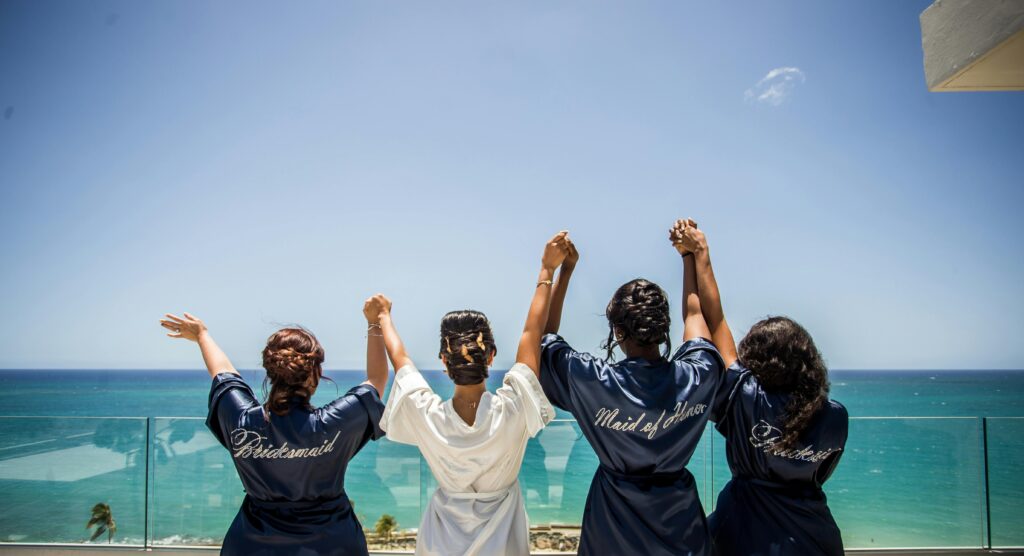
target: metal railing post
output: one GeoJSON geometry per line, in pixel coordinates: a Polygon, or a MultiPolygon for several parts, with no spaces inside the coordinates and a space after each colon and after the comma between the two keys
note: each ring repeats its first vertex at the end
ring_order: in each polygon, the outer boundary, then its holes
{"type": "Polygon", "coordinates": [[[982,417],[982,439],[983,461],[984,499],[984,515],[986,528],[985,537],[985,548],[992,549],[992,528],[991,523],[992,519],[991,510],[990,492],[989,469],[989,455],[987,425],[988,417],[982,417]]]}
{"type": "Polygon", "coordinates": [[[145,462],[145,478],[144,483],[145,487],[144,498],[144,540],[143,545],[145,549],[150,548],[150,515],[149,508],[150,502],[149,498],[150,480],[150,463],[151,441],[151,425],[152,417],[147,417],[146,422],[145,462]]]}

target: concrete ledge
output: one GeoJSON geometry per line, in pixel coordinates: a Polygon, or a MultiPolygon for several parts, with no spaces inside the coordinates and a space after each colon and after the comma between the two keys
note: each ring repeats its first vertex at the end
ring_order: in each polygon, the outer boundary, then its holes
{"type": "MultiPolygon", "coordinates": [[[[137,553],[151,553],[161,556],[203,556],[209,554],[219,553],[219,547],[171,548],[154,548],[146,549],[135,547],[121,547],[113,546],[107,547],[96,545],[83,546],[71,545],[8,545],[0,544],[0,554],[12,556],[124,556],[137,553]]],[[[1024,555],[1024,547],[1009,549],[973,549],[969,550],[947,549],[925,549],[917,550],[903,549],[881,550],[848,550],[847,554],[854,556],[939,556],[1024,555]]],[[[394,552],[370,551],[371,554],[383,556],[408,556],[411,552],[394,552]]],[[[534,554],[555,555],[568,555],[573,553],[544,552],[534,554]]]]}

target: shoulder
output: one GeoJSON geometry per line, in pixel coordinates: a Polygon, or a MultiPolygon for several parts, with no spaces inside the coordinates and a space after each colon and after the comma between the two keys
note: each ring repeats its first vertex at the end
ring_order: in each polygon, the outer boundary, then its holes
{"type": "Polygon", "coordinates": [[[835,419],[839,419],[844,421],[848,421],[849,415],[847,408],[843,404],[838,401],[830,398],[823,408],[835,419]]]}
{"type": "Polygon", "coordinates": [[[577,351],[562,337],[556,334],[546,334],[542,339],[541,344],[542,350],[545,356],[549,358],[553,356],[566,360],[575,361],[588,365],[605,364],[604,360],[589,353],[577,351]]]}
{"type": "Polygon", "coordinates": [[[411,361],[396,371],[394,385],[403,392],[409,392],[417,390],[432,390],[425,378],[416,366],[411,361]]]}
{"type": "Polygon", "coordinates": [[[340,417],[351,417],[352,413],[366,413],[372,418],[378,418],[384,406],[376,389],[369,384],[360,384],[348,390],[345,394],[315,411],[318,418],[325,420],[340,417]]]}
{"type": "Polygon", "coordinates": [[[724,367],[724,363],[719,352],[713,343],[703,338],[695,338],[685,342],[677,348],[672,357],[672,361],[676,363],[683,363],[698,364],[705,367],[713,367],[716,369],[720,369],[724,367]]]}
{"type": "Polygon", "coordinates": [[[250,386],[244,381],[240,375],[233,373],[224,372],[216,374],[212,379],[208,403],[211,410],[218,405],[221,400],[226,398],[232,400],[232,405],[239,407],[239,408],[254,405],[258,405],[255,395],[250,386]]]}

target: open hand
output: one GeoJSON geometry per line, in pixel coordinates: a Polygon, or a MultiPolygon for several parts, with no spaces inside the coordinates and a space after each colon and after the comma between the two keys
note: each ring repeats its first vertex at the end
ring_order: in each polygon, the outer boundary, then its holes
{"type": "Polygon", "coordinates": [[[544,268],[555,269],[565,260],[568,254],[568,248],[566,243],[568,238],[568,231],[563,230],[558,233],[547,242],[542,257],[542,264],[544,268]]]}
{"type": "Polygon", "coordinates": [[[167,335],[172,338],[180,338],[196,342],[198,341],[199,336],[207,331],[207,327],[201,320],[186,312],[181,317],[171,314],[166,314],[164,319],[159,320],[162,327],[170,331],[167,335]]]}
{"type": "Polygon", "coordinates": [[[366,318],[368,323],[378,323],[382,315],[389,314],[392,306],[391,300],[382,294],[378,293],[365,301],[363,309],[363,313],[366,318]]]}

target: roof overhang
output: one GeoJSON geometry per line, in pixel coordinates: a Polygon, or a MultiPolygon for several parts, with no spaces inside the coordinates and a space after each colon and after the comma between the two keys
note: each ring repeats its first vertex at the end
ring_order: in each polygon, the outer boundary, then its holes
{"type": "Polygon", "coordinates": [[[1024,0],[937,0],[920,15],[926,83],[931,92],[1024,90],[1024,0]]]}

